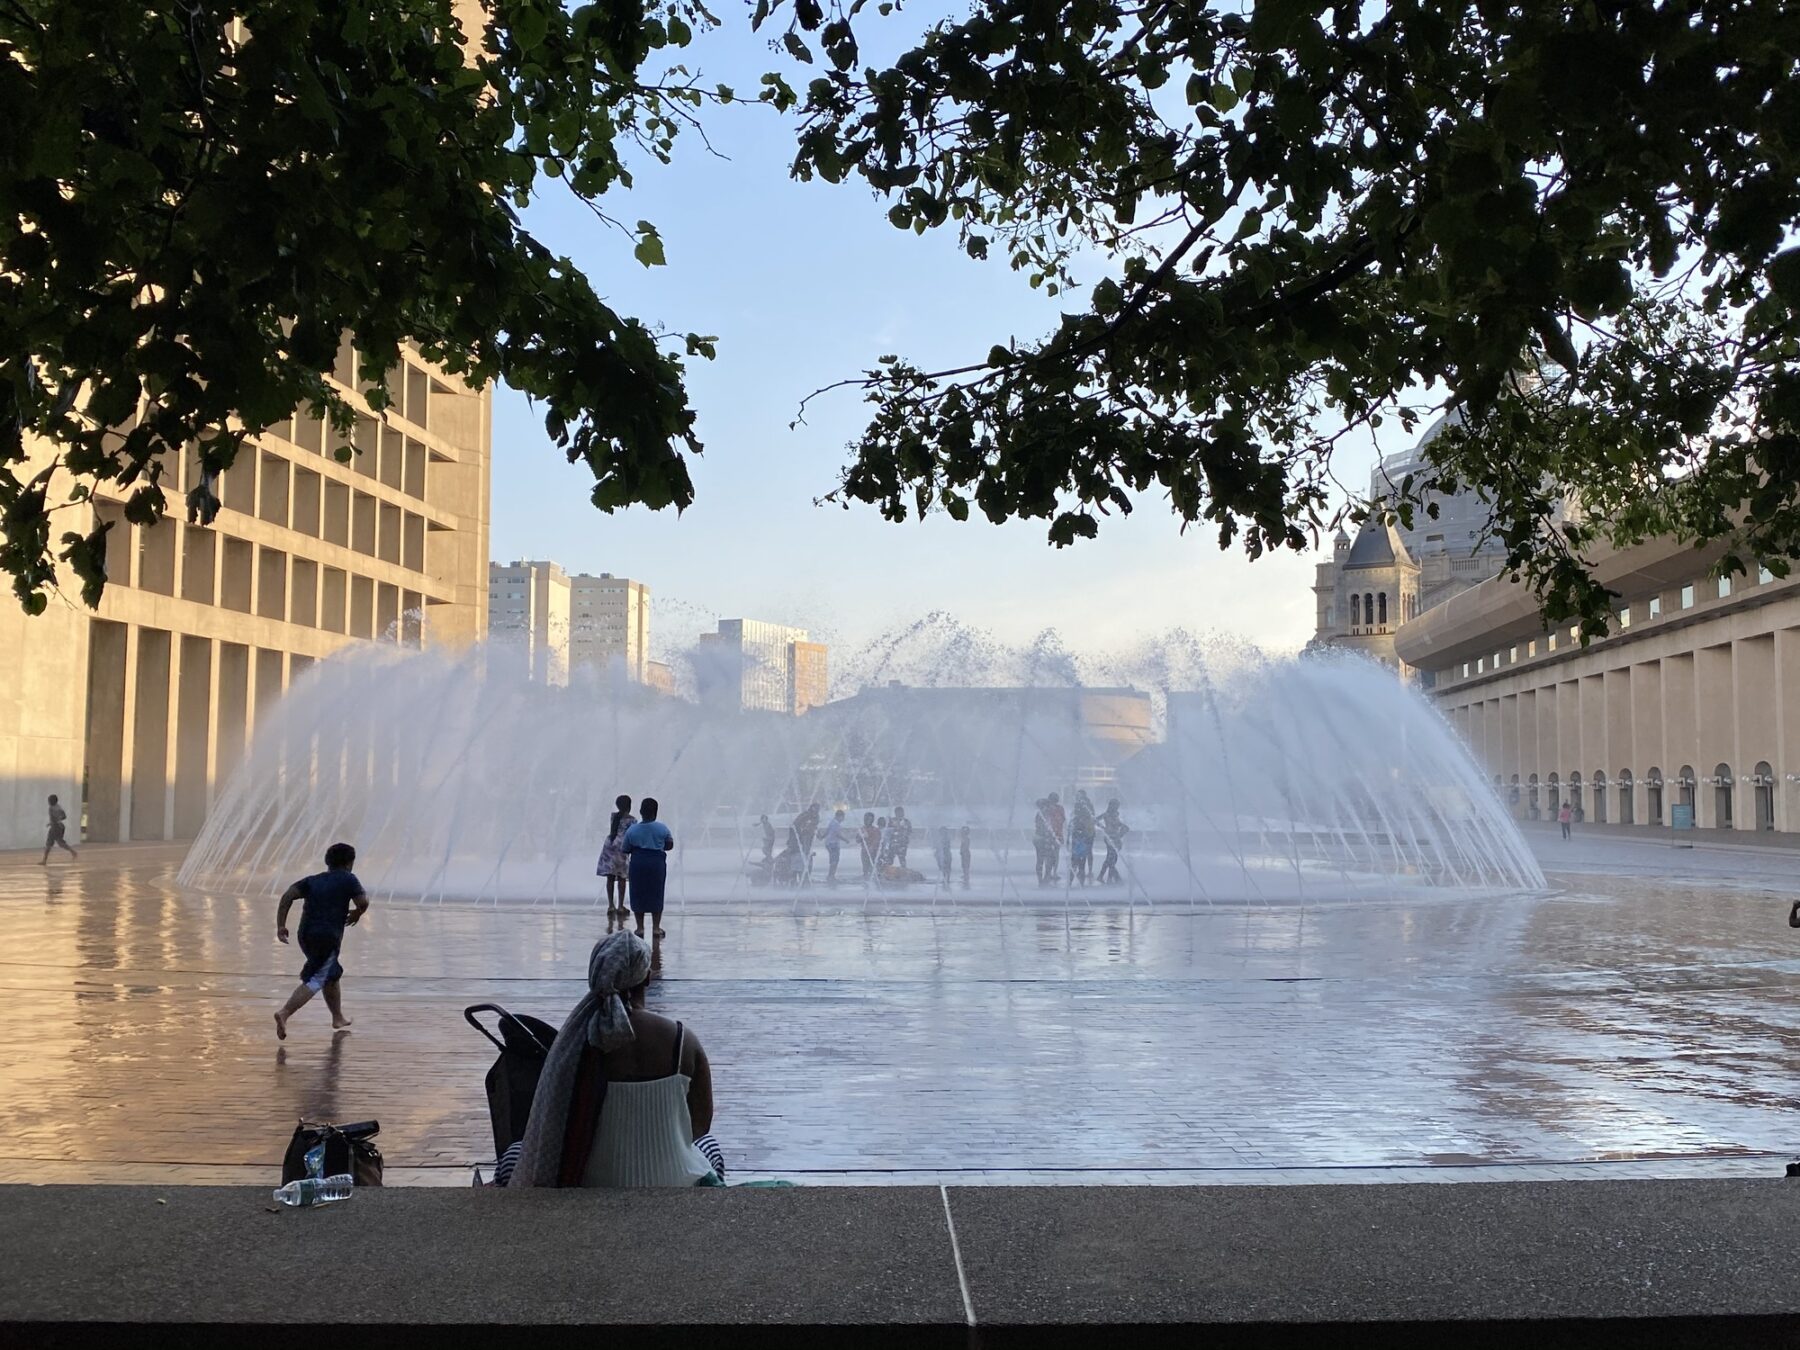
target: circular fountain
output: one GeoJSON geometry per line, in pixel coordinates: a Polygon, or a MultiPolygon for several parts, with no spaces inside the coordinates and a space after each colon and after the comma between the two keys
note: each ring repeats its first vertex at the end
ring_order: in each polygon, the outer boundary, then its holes
{"type": "Polygon", "coordinates": [[[1425,699],[1370,662],[1334,656],[1277,659],[1179,637],[1097,666],[1082,666],[1051,643],[1013,652],[952,625],[926,623],[870,645],[853,693],[798,717],[670,697],[624,681],[582,673],[565,689],[530,682],[522,655],[492,644],[457,655],[361,646],[321,663],[296,682],[227,784],[181,871],[188,886],[267,893],[316,868],[326,845],[341,837],[359,849],[358,873],[373,895],[420,902],[592,906],[600,895],[594,865],[615,795],[656,796],[679,844],[670,871],[671,904],[694,907],[770,904],[820,910],[1117,904],[1203,907],[1485,897],[1542,890],[1545,880],[1507,812],[1453,732],[1425,699]],[[822,835],[796,887],[765,862],[761,815],[773,821],[780,851],[795,816],[816,802],[824,819],[847,812],[837,883],[830,885],[822,835]],[[1097,882],[1107,845],[1100,829],[1088,886],[1072,878],[1066,836],[1083,795],[1101,813],[1114,798],[1128,827],[1113,885],[1097,882]],[[882,856],[866,872],[858,839],[866,812],[889,818],[898,806],[913,825],[904,867],[882,856]],[[1057,793],[1065,836],[1055,881],[1039,880],[1039,801],[1057,793]],[[940,831],[949,831],[950,878],[939,871],[940,831]],[[966,828],[971,861],[965,885],[960,854],[966,828]]]}

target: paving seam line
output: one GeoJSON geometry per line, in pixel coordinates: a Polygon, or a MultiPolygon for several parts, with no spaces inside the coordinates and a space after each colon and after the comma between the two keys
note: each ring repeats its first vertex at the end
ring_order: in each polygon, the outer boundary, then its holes
{"type": "Polygon", "coordinates": [[[972,1329],[978,1325],[969,1286],[960,1252],[960,1247],[946,1186],[940,1183],[939,1188],[943,1204],[952,1253],[968,1327],[972,1329]]]}

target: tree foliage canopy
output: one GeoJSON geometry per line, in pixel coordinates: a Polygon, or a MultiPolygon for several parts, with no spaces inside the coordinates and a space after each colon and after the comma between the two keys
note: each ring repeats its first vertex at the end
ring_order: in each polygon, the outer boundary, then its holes
{"type": "MultiPolygon", "coordinates": [[[[578,269],[531,238],[517,215],[543,177],[562,179],[604,219],[598,199],[631,179],[624,154],[667,156],[675,133],[706,98],[679,66],[651,78],[645,67],[710,20],[697,0],[589,3],[568,11],[550,0],[488,0],[486,9],[444,0],[191,0],[160,6],[119,0],[0,0],[0,395],[0,560],[27,610],[42,610],[61,554],[94,604],[104,582],[104,529],[55,532],[52,511],[106,483],[126,489],[128,518],[151,522],[167,511],[163,458],[197,446],[206,476],[228,467],[244,438],[308,405],[347,431],[353,414],[327,379],[345,332],[355,333],[359,384],[378,413],[403,343],[472,382],[500,378],[538,400],[553,440],[593,471],[595,506],[687,504],[693,495],[681,449],[698,451],[679,358],[640,322],[612,311],[578,269]],[[58,454],[47,467],[24,470],[30,436],[45,438],[58,454]]],[[[655,229],[643,221],[630,234],[640,263],[663,261],[655,229]]],[[[203,487],[190,508],[207,520],[218,504],[203,487]]],[[[711,355],[711,338],[687,335],[686,354],[711,355]]]]}
{"type": "MultiPolygon", "coordinates": [[[[895,355],[862,376],[870,416],[835,495],[899,519],[927,511],[1046,519],[1052,543],[1073,543],[1147,491],[1252,552],[1306,546],[1335,512],[1334,450],[1391,419],[1415,427],[1429,397],[1464,414],[1385,505],[1406,517],[1429,490],[1480,489],[1515,569],[1539,587],[1551,617],[1601,622],[1606,596],[1587,579],[1583,550],[1661,533],[1734,542],[1728,566],[1760,561],[1781,572],[1800,549],[1800,249],[1800,10],[1782,0],[1393,0],[1385,5],[1319,0],[977,0],[966,18],[934,24],[891,65],[863,66],[858,29],[908,21],[896,2],[756,0],[753,17],[806,73],[795,174],[875,188],[897,228],[954,230],[971,257],[1003,260],[1071,304],[1048,336],[982,335],[962,368],[932,372],[895,355]],[[1572,523],[1553,519],[1563,491],[1586,508],[1572,523]]],[[[539,401],[554,440],[594,473],[596,506],[686,504],[693,494],[682,453],[698,450],[677,348],[602,302],[584,275],[524,231],[517,213],[544,178],[561,179],[596,211],[640,148],[659,158],[704,102],[735,97],[647,67],[711,20],[697,0],[482,0],[250,0],[143,7],[116,0],[0,0],[0,559],[27,608],[41,608],[60,555],[95,601],[104,579],[102,533],[53,531],[58,485],[122,484],[134,521],[162,514],[161,455],[194,445],[215,475],[248,435],[308,404],[347,426],[349,410],[326,377],[344,331],[357,334],[361,381],[377,411],[403,343],[471,380],[502,379],[539,401]],[[29,478],[21,467],[32,437],[55,446],[57,461],[29,478]]],[[[660,238],[645,221],[629,229],[638,262],[661,262],[660,238]]],[[[785,109],[795,97],[773,72],[758,96],[785,109]]],[[[711,355],[711,339],[688,334],[685,355],[711,355]]]]}
{"type": "Polygon", "coordinates": [[[1129,494],[1161,489],[1184,522],[1207,521],[1251,552],[1307,545],[1331,510],[1333,448],[1389,417],[1415,426],[1422,389],[1446,390],[1462,425],[1432,441],[1428,469],[1395,488],[1388,505],[1406,518],[1428,490],[1475,486],[1487,497],[1513,569],[1538,585],[1550,615],[1601,623],[1606,599],[1580,562],[1589,545],[1666,533],[1739,542],[1728,566],[1761,559],[1780,572],[1800,550],[1800,384],[1793,367],[1800,330],[1800,68],[1800,9],[1779,0],[1388,0],[1258,0],[1242,7],[1171,0],[979,0],[966,20],[938,24],[887,69],[859,69],[857,33],[866,0],[831,11],[797,0],[787,18],[804,59],[815,41],[826,59],[806,90],[796,174],[839,181],[856,175],[889,199],[893,224],[914,230],[953,227],[971,257],[1000,256],[1055,293],[1102,258],[1105,271],[1046,338],[1021,343],[993,333],[960,369],[930,372],[895,356],[861,380],[873,409],[836,496],[875,504],[893,520],[928,511],[1046,518],[1055,544],[1095,534],[1101,515],[1131,509],[1129,494]],[[1553,525],[1555,498],[1566,490],[1583,506],[1575,521],[1553,525]]]}

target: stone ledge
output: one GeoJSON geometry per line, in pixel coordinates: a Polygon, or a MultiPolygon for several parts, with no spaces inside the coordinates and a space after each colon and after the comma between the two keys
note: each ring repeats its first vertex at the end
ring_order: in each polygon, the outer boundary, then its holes
{"type": "Polygon", "coordinates": [[[631,1345],[931,1346],[1192,1345],[1197,1334],[1230,1345],[1503,1345],[1800,1345],[1800,1185],[1778,1180],[1204,1188],[888,1188],[634,1192],[371,1191],[319,1212],[272,1212],[262,1188],[7,1187],[0,1190],[0,1341],[38,1346],[220,1345],[282,1347],[593,1345],[595,1326],[628,1331],[631,1345]],[[946,1215],[946,1195],[968,1293],[965,1299],[946,1215]]]}

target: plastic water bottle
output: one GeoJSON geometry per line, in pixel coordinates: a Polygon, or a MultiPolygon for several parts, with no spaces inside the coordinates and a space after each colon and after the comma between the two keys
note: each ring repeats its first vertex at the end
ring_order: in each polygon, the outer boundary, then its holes
{"type": "Polygon", "coordinates": [[[339,1174],[321,1179],[309,1177],[291,1181],[273,1192],[274,1200],[287,1207],[308,1207],[349,1199],[353,1189],[353,1178],[351,1174],[339,1174]]]}

